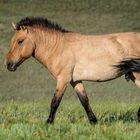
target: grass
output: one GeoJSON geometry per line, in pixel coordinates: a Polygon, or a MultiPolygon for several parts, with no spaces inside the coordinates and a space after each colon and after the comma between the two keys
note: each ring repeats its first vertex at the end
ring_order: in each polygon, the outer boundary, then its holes
{"type": "Polygon", "coordinates": [[[95,111],[99,120],[98,124],[94,126],[90,125],[85,114],[81,108],[74,102],[68,103],[64,101],[57,114],[56,120],[54,125],[49,125],[45,127],[44,123],[46,120],[46,112],[49,113],[48,105],[46,105],[46,102],[19,102],[11,101],[9,102],[5,102],[1,105],[0,126],[0,138],[9,140],[14,139],[14,140],[19,139],[32,140],[36,139],[40,140],[45,139],[71,139],[75,140],[80,139],[88,139],[92,140],[95,139],[99,140],[104,139],[102,140],[119,139],[131,140],[133,139],[138,140],[140,136],[139,132],[140,126],[137,122],[136,112],[137,104],[134,104],[129,107],[125,104],[119,104],[111,105],[109,109],[107,104],[101,105],[95,105],[94,108],[95,111]]]}
{"type": "Polygon", "coordinates": [[[0,140],[21,140],[47,139],[51,140],[56,139],[80,140],[84,139],[99,140],[139,140],[140,134],[140,127],[137,121],[136,113],[139,106],[140,98],[139,89],[131,82],[127,83],[124,79],[124,77],[105,83],[94,83],[86,82],[84,83],[90,100],[91,105],[99,121],[97,125],[91,126],[88,122],[86,115],[79,102],[72,88],[68,87],[56,116],[55,124],[45,127],[44,124],[49,113],[51,99],[56,83],[44,67],[33,59],[32,58],[27,61],[14,73],[8,72],[3,65],[3,60],[6,53],[9,48],[10,40],[13,34],[13,30],[10,22],[17,22],[22,18],[26,16],[43,16],[62,25],[62,27],[72,31],[85,33],[86,34],[103,34],[115,32],[136,31],[140,31],[140,4],[139,0],[104,0],[45,0],[21,0],[23,1],[13,0],[8,1],[4,0],[0,0],[0,140]]]}

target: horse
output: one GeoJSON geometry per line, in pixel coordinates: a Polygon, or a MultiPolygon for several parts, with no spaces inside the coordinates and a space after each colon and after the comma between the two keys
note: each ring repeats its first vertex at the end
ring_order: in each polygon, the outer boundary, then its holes
{"type": "MultiPolygon", "coordinates": [[[[131,80],[140,88],[140,33],[136,32],[115,33],[104,35],[87,35],[80,33],[69,31],[64,29],[56,23],[52,22],[45,18],[39,17],[25,17],[20,20],[17,24],[12,23],[13,27],[15,31],[13,36],[11,40],[11,45],[9,50],[4,59],[4,63],[9,71],[15,71],[27,58],[33,57],[45,66],[57,82],[55,92],[51,102],[50,108],[50,113],[48,118],[46,124],[54,122],[55,115],[65,91],[68,85],[70,84],[76,92],[83,107],[91,124],[95,124],[97,121],[97,119],[91,108],[87,94],[84,86],[82,82],[84,81],[103,82],[115,79],[125,74],[126,81],[131,80]]],[[[140,121],[140,108],[137,113],[138,117],[138,121],[140,121]]]]}

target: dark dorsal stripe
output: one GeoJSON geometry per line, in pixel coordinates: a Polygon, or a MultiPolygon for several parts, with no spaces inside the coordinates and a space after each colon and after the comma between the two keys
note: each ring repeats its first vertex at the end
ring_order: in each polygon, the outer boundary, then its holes
{"type": "Polygon", "coordinates": [[[16,28],[18,30],[20,30],[22,26],[26,26],[35,27],[36,26],[50,29],[63,32],[68,32],[68,31],[64,29],[56,23],[54,23],[50,21],[47,19],[39,17],[27,17],[22,19],[17,23],[16,28]]]}

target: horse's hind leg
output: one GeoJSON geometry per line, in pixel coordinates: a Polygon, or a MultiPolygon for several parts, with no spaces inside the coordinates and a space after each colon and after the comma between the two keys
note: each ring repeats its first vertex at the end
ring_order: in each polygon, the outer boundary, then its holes
{"type": "Polygon", "coordinates": [[[140,106],[137,113],[138,119],[139,124],[140,122],[140,106]]]}
{"type": "Polygon", "coordinates": [[[88,98],[85,90],[83,85],[81,81],[76,81],[78,82],[71,82],[72,87],[74,88],[78,96],[80,101],[86,112],[89,120],[91,124],[92,123],[96,123],[97,121],[97,120],[93,112],[92,111],[91,107],[90,107],[88,98]]]}
{"type": "Polygon", "coordinates": [[[131,79],[140,89],[140,72],[133,72],[133,79],[131,79]]]}
{"type": "MultiPolygon", "coordinates": [[[[134,72],[130,74],[129,77],[140,89],[140,72],[134,72]]],[[[140,123],[140,109],[139,107],[137,114],[138,118],[138,122],[140,123]]]]}

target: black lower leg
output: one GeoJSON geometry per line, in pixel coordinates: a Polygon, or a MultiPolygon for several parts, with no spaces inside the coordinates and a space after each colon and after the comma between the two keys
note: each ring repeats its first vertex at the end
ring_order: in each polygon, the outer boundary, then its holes
{"type": "Polygon", "coordinates": [[[48,118],[47,123],[53,123],[57,109],[59,105],[62,98],[63,97],[57,97],[56,94],[55,94],[52,100],[51,105],[51,109],[50,114],[48,118]]]}
{"type": "Polygon", "coordinates": [[[80,100],[80,101],[84,108],[87,114],[88,118],[91,124],[92,123],[96,123],[97,121],[97,120],[89,104],[89,101],[87,96],[85,94],[84,96],[80,94],[78,94],[78,96],[80,100]]]}
{"type": "Polygon", "coordinates": [[[137,113],[138,121],[140,124],[140,107],[137,113]]]}

